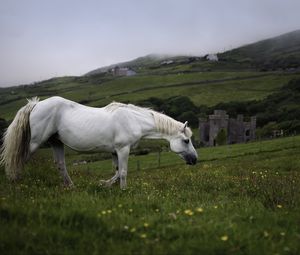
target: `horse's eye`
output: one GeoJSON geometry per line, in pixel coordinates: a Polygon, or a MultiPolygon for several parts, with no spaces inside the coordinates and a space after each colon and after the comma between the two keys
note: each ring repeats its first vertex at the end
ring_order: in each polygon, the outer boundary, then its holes
{"type": "Polygon", "coordinates": [[[183,140],[185,144],[189,144],[189,139],[185,139],[183,140]]]}

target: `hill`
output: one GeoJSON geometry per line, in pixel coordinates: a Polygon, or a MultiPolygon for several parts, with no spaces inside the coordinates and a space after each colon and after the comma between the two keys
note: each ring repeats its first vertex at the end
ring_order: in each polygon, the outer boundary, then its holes
{"type": "Polygon", "coordinates": [[[142,57],[137,58],[133,60],[124,62],[118,63],[111,65],[99,68],[98,68],[87,73],[86,76],[94,75],[106,72],[111,69],[117,66],[122,67],[129,67],[132,69],[137,69],[148,66],[152,65],[156,65],[162,61],[164,59],[168,57],[167,55],[149,54],[149,55],[142,57]]]}
{"type": "Polygon", "coordinates": [[[157,54],[151,54],[145,56],[134,59],[130,61],[124,62],[119,63],[108,66],[102,67],[89,72],[84,76],[89,76],[101,74],[108,72],[113,68],[117,67],[125,67],[129,68],[133,70],[139,74],[160,74],[162,75],[171,73],[186,72],[196,72],[200,70],[195,69],[194,71],[192,64],[199,63],[203,64],[208,61],[203,57],[195,56],[177,56],[157,54]]]}
{"type": "Polygon", "coordinates": [[[245,66],[265,70],[273,70],[293,68],[299,68],[300,64],[300,29],[292,32],[288,33],[269,39],[261,41],[231,50],[226,52],[219,55],[221,60],[221,61],[239,63],[245,66]]]}

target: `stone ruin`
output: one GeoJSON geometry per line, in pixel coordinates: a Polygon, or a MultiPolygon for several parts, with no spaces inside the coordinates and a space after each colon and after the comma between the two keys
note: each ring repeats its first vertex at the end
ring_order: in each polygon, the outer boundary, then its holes
{"type": "Polygon", "coordinates": [[[218,145],[216,138],[222,129],[227,135],[227,139],[226,144],[244,143],[250,141],[255,140],[256,122],[256,116],[252,116],[249,122],[245,122],[242,114],[238,115],[236,119],[230,118],[224,110],[215,110],[213,115],[209,115],[208,119],[199,118],[199,124],[200,142],[205,146],[214,146],[218,145]]]}

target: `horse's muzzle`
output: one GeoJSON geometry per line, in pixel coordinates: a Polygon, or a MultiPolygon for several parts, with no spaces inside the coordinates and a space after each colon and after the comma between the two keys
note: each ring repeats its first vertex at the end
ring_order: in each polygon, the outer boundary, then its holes
{"type": "Polygon", "coordinates": [[[195,165],[197,162],[197,157],[195,155],[189,154],[185,154],[183,155],[182,155],[184,159],[186,162],[186,164],[191,165],[195,165]]]}

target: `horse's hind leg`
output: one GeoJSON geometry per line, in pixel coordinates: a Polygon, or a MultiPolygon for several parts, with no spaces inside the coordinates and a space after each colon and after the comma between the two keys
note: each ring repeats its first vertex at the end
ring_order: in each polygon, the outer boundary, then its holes
{"type": "Polygon", "coordinates": [[[55,164],[56,164],[61,175],[63,179],[64,183],[65,186],[70,187],[68,186],[73,186],[73,183],[67,171],[65,163],[64,149],[64,145],[60,140],[52,138],[52,139],[49,140],[49,142],[53,150],[54,160],[55,164]]]}
{"type": "Polygon", "coordinates": [[[109,187],[110,186],[119,180],[118,162],[118,158],[116,153],[112,153],[112,159],[113,165],[114,165],[116,170],[115,174],[111,179],[107,180],[101,180],[100,182],[101,184],[109,187]]]}

